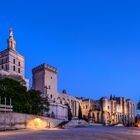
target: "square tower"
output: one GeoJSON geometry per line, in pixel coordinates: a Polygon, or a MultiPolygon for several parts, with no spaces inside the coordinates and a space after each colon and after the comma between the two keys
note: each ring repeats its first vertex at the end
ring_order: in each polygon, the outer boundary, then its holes
{"type": "Polygon", "coordinates": [[[25,79],[24,74],[24,57],[17,52],[16,49],[16,41],[15,41],[13,36],[13,32],[12,28],[10,28],[9,35],[9,37],[7,41],[7,49],[4,49],[6,50],[0,52],[0,79],[7,78],[11,78],[15,80],[16,80],[22,84],[22,85],[27,87],[28,90],[29,86],[29,80],[27,79],[25,79]]]}
{"type": "Polygon", "coordinates": [[[32,86],[34,87],[31,87],[35,90],[38,90],[44,95],[50,98],[52,98],[52,96],[54,96],[58,94],[57,91],[57,69],[47,64],[43,64],[33,69],[32,72],[33,77],[32,80],[32,86]]]}
{"type": "Polygon", "coordinates": [[[0,68],[1,72],[3,70],[8,72],[9,74],[14,75],[18,75],[22,77],[23,79],[24,77],[24,57],[17,52],[18,51],[13,50],[10,48],[9,48],[1,52],[0,53],[0,68]]]}

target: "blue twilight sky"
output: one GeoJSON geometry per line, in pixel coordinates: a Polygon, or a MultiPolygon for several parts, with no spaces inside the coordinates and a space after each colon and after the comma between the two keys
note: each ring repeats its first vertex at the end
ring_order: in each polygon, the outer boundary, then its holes
{"type": "Polygon", "coordinates": [[[59,72],[58,80],[59,90],[66,89],[72,95],[88,97],[98,99],[102,96],[110,96],[110,94],[118,96],[122,96],[133,99],[137,102],[140,98],[140,7],[140,2],[135,0],[131,1],[127,0],[11,0],[1,0],[0,5],[0,51],[7,47],[6,40],[8,37],[8,31],[10,26],[12,26],[14,30],[14,34],[17,44],[17,49],[21,54],[25,56],[26,62],[25,66],[26,72],[25,70],[26,77],[30,79],[31,83],[32,74],[31,72],[32,68],[42,63],[47,63],[58,68],[59,72]]]}

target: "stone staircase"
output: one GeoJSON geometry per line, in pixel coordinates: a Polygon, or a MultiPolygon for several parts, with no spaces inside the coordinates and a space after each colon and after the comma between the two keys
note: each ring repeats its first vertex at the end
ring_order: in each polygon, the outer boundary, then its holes
{"type": "Polygon", "coordinates": [[[81,127],[85,127],[89,126],[88,122],[87,122],[84,120],[72,119],[72,120],[65,124],[64,127],[65,128],[72,128],[81,127]]]}
{"type": "Polygon", "coordinates": [[[63,122],[56,126],[56,128],[64,129],[64,126],[68,123],[70,122],[68,121],[63,121],[63,122]]]}

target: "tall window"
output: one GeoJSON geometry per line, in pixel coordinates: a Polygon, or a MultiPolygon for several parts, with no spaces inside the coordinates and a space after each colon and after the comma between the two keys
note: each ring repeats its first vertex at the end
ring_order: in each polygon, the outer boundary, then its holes
{"type": "Polygon", "coordinates": [[[13,64],[15,64],[15,59],[13,59],[13,64]]]}
{"type": "Polygon", "coordinates": [[[13,66],[13,71],[15,71],[15,66],[13,66]]]}
{"type": "Polygon", "coordinates": [[[52,98],[52,93],[50,96],[51,100],[52,98]]]}
{"type": "Polygon", "coordinates": [[[18,66],[20,66],[20,62],[18,62],[18,66]]]}
{"type": "Polygon", "coordinates": [[[18,68],[18,73],[20,73],[20,68],[18,68]]]}
{"type": "Polygon", "coordinates": [[[8,61],[8,56],[6,59],[6,64],[8,61]]]}

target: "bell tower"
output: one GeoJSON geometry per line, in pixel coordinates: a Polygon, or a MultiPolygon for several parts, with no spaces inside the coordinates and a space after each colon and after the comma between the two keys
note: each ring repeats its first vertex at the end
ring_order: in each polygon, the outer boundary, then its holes
{"type": "Polygon", "coordinates": [[[2,78],[6,76],[8,78],[12,78],[16,80],[22,82],[20,83],[28,88],[28,81],[29,83],[28,79],[25,79],[24,72],[24,57],[17,51],[16,50],[16,41],[14,39],[13,30],[11,27],[9,31],[9,36],[7,40],[7,48],[5,50],[1,51],[0,52],[0,74],[2,78]]]}
{"type": "Polygon", "coordinates": [[[14,50],[16,50],[16,41],[14,39],[13,35],[13,31],[12,26],[9,31],[9,37],[7,41],[8,48],[10,48],[14,50]]]}

